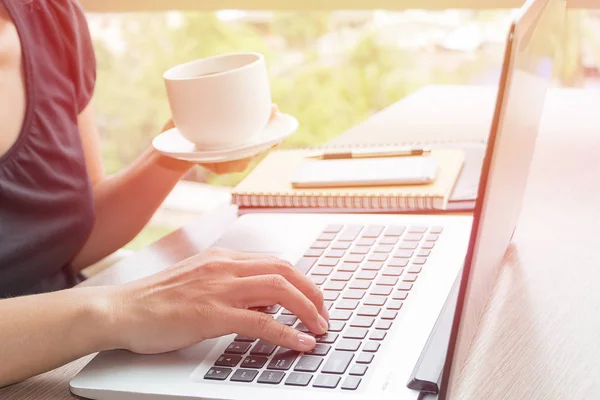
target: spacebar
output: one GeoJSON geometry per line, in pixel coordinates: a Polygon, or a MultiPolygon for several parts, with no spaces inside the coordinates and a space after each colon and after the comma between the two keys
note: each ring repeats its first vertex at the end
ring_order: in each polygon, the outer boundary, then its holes
{"type": "Polygon", "coordinates": [[[314,265],[318,259],[317,257],[303,257],[296,263],[295,267],[299,270],[304,274],[307,274],[314,265]]]}

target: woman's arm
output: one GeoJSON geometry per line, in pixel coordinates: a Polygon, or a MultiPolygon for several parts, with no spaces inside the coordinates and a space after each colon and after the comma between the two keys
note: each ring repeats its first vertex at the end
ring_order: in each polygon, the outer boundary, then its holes
{"type": "MultiPolygon", "coordinates": [[[[143,228],[176,184],[192,166],[190,163],[176,160],[163,156],[151,149],[142,154],[134,163],[116,175],[106,177],[103,168],[99,141],[93,107],[90,103],[80,115],[78,121],[89,175],[93,185],[95,205],[96,221],[87,243],[74,260],[73,266],[80,270],[102,259],[122,247],[134,238],[143,228]]],[[[246,169],[251,160],[241,160],[232,162],[202,166],[216,173],[240,172],[246,169]]],[[[169,124],[164,128],[170,128],[173,124],[169,124]]],[[[278,110],[273,106],[273,113],[278,110]]]]}
{"type": "Polygon", "coordinates": [[[168,352],[189,346],[204,340],[234,333],[258,338],[298,351],[308,351],[315,347],[315,338],[278,322],[269,316],[248,308],[279,304],[294,313],[315,334],[326,333],[328,315],[321,292],[310,280],[287,262],[270,257],[216,249],[211,249],[153,276],[121,286],[86,288],[77,288],[53,293],[0,300],[0,387],[16,382],[59,366],[93,352],[112,349],[125,349],[144,354],[168,352]]]}
{"type": "Polygon", "coordinates": [[[0,300],[0,360],[0,388],[54,368],[85,355],[108,348],[110,337],[105,334],[108,307],[103,297],[101,288],[83,288],[45,294],[0,300]]]}

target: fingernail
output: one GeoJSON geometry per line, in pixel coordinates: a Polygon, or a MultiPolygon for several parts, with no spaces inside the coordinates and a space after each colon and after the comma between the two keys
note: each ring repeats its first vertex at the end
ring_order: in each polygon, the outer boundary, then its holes
{"type": "Polygon", "coordinates": [[[328,321],[329,320],[329,316],[328,307],[325,305],[324,304],[320,314],[328,321]]]}
{"type": "Polygon", "coordinates": [[[329,328],[328,322],[321,316],[319,316],[319,324],[323,331],[327,331],[329,328]]]}
{"type": "Polygon", "coordinates": [[[312,336],[302,332],[299,332],[298,335],[299,350],[304,351],[309,351],[313,349],[315,347],[316,343],[316,339],[312,336]]]}

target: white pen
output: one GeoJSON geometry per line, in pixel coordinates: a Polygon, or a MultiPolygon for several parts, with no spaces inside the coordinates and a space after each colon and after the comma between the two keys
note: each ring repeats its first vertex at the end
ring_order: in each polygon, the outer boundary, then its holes
{"type": "Polygon", "coordinates": [[[324,150],[315,152],[308,155],[307,158],[313,158],[325,160],[340,159],[379,158],[404,157],[411,156],[421,156],[430,154],[431,150],[430,149],[416,148],[410,148],[404,147],[400,148],[394,147],[388,147],[386,148],[376,149],[370,148],[346,150],[324,150]]]}

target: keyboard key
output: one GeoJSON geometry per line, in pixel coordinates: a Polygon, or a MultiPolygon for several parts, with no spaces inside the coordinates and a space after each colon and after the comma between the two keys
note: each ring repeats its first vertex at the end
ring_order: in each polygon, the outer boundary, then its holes
{"type": "Polygon", "coordinates": [[[433,227],[431,227],[430,232],[434,234],[441,234],[443,231],[443,227],[437,226],[433,227]]]}
{"type": "Polygon", "coordinates": [[[314,265],[316,263],[317,259],[318,258],[312,257],[303,257],[295,264],[295,268],[299,270],[301,273],[306,275],[314,265]]]}
{"type": "Polygon", "coordinates": [[[383,263],[381,262],[367,262],[362,266],[362,270],[369,270],[378,271],[383,267],[383,263]]]}
{"type": "Polygon", "coordinates": [[[422,268],[418,266],[411,266],[407,271],[408,273],[417,274],[421,272],[422,270],[422,268]]]}
{"type": "Polygon", "coordinates": [[[378,316],[380,312],[380,308],[379,307],[371,306],[363,306],[358,310],[357,315],[362,316],[367,316],[374,317],[378,316]]]}
{"type": "Polygon", "coordinates": [[[241,335],[237,335],[234,340],[234,341],[239,342],[253,342],[257,339],[241,335]]]}
{"type": "Polygon", "coordinates": [[[355,280],[349,285],[350,289],[362,290],[366,290],[367,289],[371,286],[371,282],[370,281],[360,280],[355,280]]]}
{"type": "Polygon", "coordinates": [[[279,305],[277,304],[275,305],[264,307],[259,308],[258,311],[268,314],[273,315],[280,311],[281,308],[283,308],[279,305]]]}
{"type": "Polygon", "coordinates": [[[331,332],[341,332],[344,328],[346,324],[346,323],[342,321],[338,321],[332,320],[330,321],[329,322],[329,327],[328,331],[331,332]]]}
{"type": "Polygon", "coordinates": [[[388,262],[388,266],[393,267],[405,267],[408,265],[409,261],[409,259],[405,258],[393,258],[388,262]]]}
{"type": "Polygon", "coordinates": [[[236,371],[235,371],[230,380],[234,382],[247,382],[245,383],[251,382],[255,379],[259,372],[260,371],[254,370],[240,369],[236,371]]]}
{"type": "Polygon", "coordinates": [[[320,357],[310,356],[302,356],[294,368],[294,371],[307,372],[316,372],[320,366],[324,359],[320,357]]]}
{"type": "Polygon", "coordinates": [[[339,259],[335,258],[322,258],[318,263],[318,265],[323,266],[327,266],[332,267],[336,266],[339,262],[339,259]]]}
{"type": "Polygon", "coordinates": [[[327,277],[325,276],[315,275],[311,275],[310,278],[312,282],[316,285],[321,285],[326,281],[327,277]]]}
{"type": "Polygon", "coordinates": [[[356,363],[361,364],[370,364],[374,358],[374,355],[375,354],[362,352],[362,353],[359,354],[357,358],[356,363]]]}
{"type": "Polygon", "coordinates": [[[439,234],[429,234],[425,239],[425,241],[430,242],[434,242],[438,240],[439,238],[439,234]]]}
{"type": "Polygon", "coordinates": [[[333,241],[336,236],[336,234],[334,233],[322,233],[322,234],[318,236],[317,241],[333,241]]]}
{"type": "Polygon", "coordinates": [[[398,258],[410,258],[413,256],[414,252],[415,251],[409,250],[399,250],[394,253],[393,257],[398,258]]]}
{"type": "Polygon", "coordinates": [[[426,250],[422,249],[417,252],[417,256],[422,257],[426,257],[430,256],[431,252],[431,250],[426,250]]]}
{"type": "Polygon", "coordinates": [[[246,368],[254,368],[259,369],[263,367],[267,362],[268,358],[264,356],[247,356],[242,363],[241,367],[246,368]]]}
{"type": "Polygon", "coordinates": [[[365,258],[364,255],[358,254],[351,254],[344,259],[345,262],[354,263],[361,263],[364,259],[365,258]]]}
{"type": "Polygon", "coordinates": [[[362,246],[371,246],[375,244],[376,240],[375,238],[366,238],[362,237],[358,242],[357,245],[362,246]]]}
{"type": "Polygon", "coordinates": [[[312,270],[311,274],[314,275],[328,276],[329,275],[333,272],[333,268],[332,267],[322,266],[318,266],[312,270]]]}
{"type": "Polygon", "coordinates": [[[427,258],[425,257],[416,257],[412,262],[412,264],[417,265],[423,265],[427,262],[427,258]]]}
{"type": "Polygon", "coordinates": [[[426,242],[420,247],[423,249],[430,250],[434,248],[435,244],[435,242],[426,242]]]}
{"type": "Polygon", "coordinates": [[[324,251],[320,249],[308,249],[304,255],[306,257],[319,257],[323,255],[324,251]]]}
{"type": "Polygon", "coordinates": [[[347,290],[342,296],[342,298],[347,299],[359,300],[363,298],[365,294],[365,290],[359,290],[354,289],[350,290],[347,290]]]}
{"type": "Polygon", "coordinates": [[[409,291],[412,289],[413,285],[412,283],[408,282],[400,282],[398,286],[397,287],[398,290],[403,291],[409,291]]]}
{"type": "Polygon", "coordinates": [[[389,320],[381,320],[376,324],[375,328],[379,330],[388,330],[391,328],[392,324],[393,321],[389,320]]]}
{"type": "Polygon", "coordinates": [[[383,296],[371,295],[369,295],[365,301],[364,304],[368,306],[383,306],[387,300],[387,298],[383,296]]]}
{"type": "Polygon", "coordinates": [[[360,301],[356,300],[342,300],[335,305],[336,309],[349,310],[355,310],[358,306],[360,301]]]}
{"type": "Polygon", "coordinates": [[[342,291],[346,286],[346,282],[338,281],[330,281],[324,288],[325,290],[334,291],[342,291]]]}
{"type": "Polygon", "coordinates": [[[368,332],[368,329],[362,328],[348,328],[343,334],[343,338],[352,339],[363,339],[367,336],[368,332]]]}
{"type": "Polygon", "coordinates": [[[330,344],[334,343],[337,339],[339,336],[339,334],[330,332],[326,333],[326,334],[316,337],[317,343],[330,344]]]}
{"type": "Polygon", "coordinates": [[[327,290],[323,291],[323,296],[324,300],[329,301],[335,301],[340,295],[341,294],[337,291],[332,291],[327,290]]]}
{"type": "Polygon", "coordinates": [[[398,311],[394,310],[385,310],[381,315],[381,319],[386,320],[393,320],[397,317],[398,313],[398,311]]]}
{"type": "Polygon", "coordinates": [[[331,301],[324,301],[324,307],[326,307],[329,312],[333,306],[333,302],[331,301]]]}
{"type": "Polygon", "coordinates": [[[348,281],[352,278],[353,274],[349,272],[337,272],[332,275],[331,280],[336,281],[343,281],[347,282],[348,281]]]}
{"type": "Polygon", "coordinates": [[[422,240],[423,238],[423,234],[417,233],[409,233],[403,237],[404,242],[405,241],[418,242],[422,240]]]}
{"type": "Polygon", "coordinates": [[[363,227],[358,225],[347,226],[342,232],[338,238],[339,241],[354,241],[358,236],[361,231],[362,231],[363,227]]]}
{"type": "Polygon", "coordinates": [[[215,366],[222,367],[234,367],[238,365],[242,358],[243,357],[239,355],[235,355],[225,354],[221,356],[220,356],[215,363],[215,366]]]}
{"type": "Polygon", "coordinates": [[[373,225],[369,226],[363,231],[362,236],[368,238],[376,238],[380,236],[383,231],[385,227],[380,225],[373,225]]]}
{"type": "Polygon", "coordinates": [[[312,379],[312,375],[310,374],[299,373],[293,372],[288,377],[285,382],[285,385],[294,386],[300,386],[304,387],[308,385],[312,379]]]}
{"type": "Polygon", "coordinates": [[[284,348],[280,348],[274,356],[267,367],[267,369],[278,370],[286,370],[290,369],[293,364],[300,353],[296,351],[284,348]]]}
{"type": "Polygon", "coordinates": [[[400,267],[389,267],[385,269],[384,269],[382,273],[382,275],[387,276],[401,276],[404,271],[404,269],[400,267]]]}
{"type": "Polygon", "coordinates": [[[245,354],[250,348],[252,343],[234,342],[230,344],[229,344],[225,351],[225,353],[234,354],[245,354]]]}
{"type": "Polygon", "coordinates": [[[344,381],[342,384],[341,389],[346,390],[356,390],[360,384],[361,382],[361,378],[354,376],[348,376],[344,381]]]}
{"type": "Polygon", "coordinates": [[[331,247],[332,249],[339,250],[346,250],[350,248],[352,244],[351,242],[335,242],[331,247]]]}
{"type": "Polygon", "coordinates": [[[358,269],[359,265],[360,264],[354,263],[344,263],[340,266],[339,266],[337,270],[339,271],[348,272],[354,272],[358,269]]]}
{"type": "Polygon", "coordinates": [[[335,348],[336,350],[343,351],[357,351],[359,348],[361,344],[361,340],[349,339],[341,339],[337,344],[335,348]]]}
{"type": "Polygon", "coordinates": [[[215,367],[211,367],[207,372],[204,377],[204,379],[211,380],[217,380],[221,381],[226,380],[229,375],[231,374],[232,370],[231,368],[215,367]]]}
{"type": "Polygon", "coordinates": [[[407,273],[409,274],[405,274],[402,278],[403,282],[415,282],[418,276],[419,275],[415,274],[407,273]]]}
{"type": "Polygon", "coordinates": [[[356,327],[369,328],[374,324],[375,318],[370,317],[358,316],[354,318],[350,324],[351,327],[356,327]]]}
{"type": "Polygon", "coordinates": [[[407,241],[400,243],[399,248],[400,249],[406,249],[415,250],[418,246],[418,242],[414,242],[407,241]]]}
{"type": "Polygon", "coordinates": [[[354,353],[343,351],[334,351],[330,356],[322,369],[321,373],[330,374],[343,374],[345,373],[354,357],[354,353]]]}
{"type": "Polygon", "coordinates": [[[371,254],[368,258],[369,261],[382,262],[386,261],[388,257],[388,254],[380,253],[373,253],[375,254],[371,254]]]}
{"type": "Polygon", "coordinates": [[[326,241],[315,241],[310,247],[310,248],[315,249],[326,249],[329,245],[330,243],[326,241]]]}
{"type": "Polygon", "coordinates": [[[403,304],[403,302],[398,300],[391,300],[387,305],[387,309],[390,310],[399,310],[402,308],[403,304]]]}
{"type": "Polygon", "coordinates": [[[366,352],[376,352],[378,351],[380,347],[380,343],[379,342],[369,341],[368,343],[367,341],[363,347],[363,351],[366,352]]]}
{"type": "Polygon", "coordinates": [[[284,315],[277,317],[276,320],[281,323],[288,326],[292,326],[296,323],[298,319],[296,316],[291,316],[284,315]]]}
{"type": "Polygon", "coordinates": [[[258,383],[265,384],[278,384],[282,381],[285,376],[285,373],[281,371],[273,371],[265,370],[260,376],[257,381],[258,383]]]}
{"type": "Polygon", "coordinates": [[[338,385],[341,379],[341,377],[340,376],[330,375],[318,375],[315,380],[313,384],[313,387],[335,389],[338,385]]]}
{"type": "Polygon", "coordinates": [[[333,320],[346,321],[350,319],[352,315],[352,311],[346,310],[334,310],[334,311],[330,313],[330,320],[333,320]]]}
{"type": "Polygon", "coordinates": [[[385,245],[395,245],[399,241],[398,237],[394,237],[388,236],[390,237],[383,237],[379,242],[380,244],[385,245]]]}
{"type": "Polygon", "coordinates": [[[255,345],[250,353],[252,355],[256,355],[269,356],[274,352],[277,347],[277,346],[264,340],[259,340],[259,342],[255,345]]]}
{"type": "Polygon", "coordinates": [[[395,300],[405,300],[408,296],[408,292],[404,291],[397,291],[393,294],[392,298],[395,300]]]}
{"type": "Polygon", "coordinates": [[[371,249],[371,247],[369,246],[354,246],[350,251],[351,254],[361,254],[363,255],[368,254],[371,249]]]}
{"type": "Polygon", "coordinates": [[[374,250],[375,253],[383,253],[388,254],[392,252],[394,248],[394,246],[392,245],[378,245],[374,250]]]}
{"type": "Polygon", "coordinates": [[[331,346],[326,344],[318,344],[320,343],[316,344],[312,351],[311,351],[305,354],[316,356],[326,356],[329,352],[331,348],[331,346]]]}
{"type": "Polygon", "coordinates": [[[325,254],[325,257],[334,258],[340,258],[344,256],[346,252],[344,251],[346,250],[334,249],[329,251],[325,254]]]}
{"type": "Polygon", "coordinates": [[[374,330],[371,334],[369,338],[371,340],[377,340],[379,341],[384,340],[387,334],[387,331],[383,330],[374,330]]]}
{"type": "Polygon", "coordinates": [[[424,226],[410,226],[408,230],[409,233],[421,233],[421,234],[426,232],[428,228],[424,226]]]}
{"type": "Polygon", "coordinates": [[[343,225],[339,224],[330,224],[322,231],[325,233],[338,233],[343,229],[343,225]]]}
{"type": "Polygon", "coordinates": [[[284,308],[283,308],[281,312],[282,315],[295,315],[292,312],[284,308]]]}
{"type": "Polygon", "coordinates": [[[371,290],[370,294],[373,295],[389,296],[392,293],[393,289],[392,287],[386,286],[377,285],[371,290]]]}
{"type": "Polygon", "coordinates": [[[366,271],[362,270],[358,272],[356,276],[356,279],[363,280],[373,280],[377,275],[377,271],[366,271]]]}
{"type": "Polygon", "coordinates": [[[354,364],[351,369],[350,368],[349,374],[355,376],[364,376],[366,373],[368,369],[368,366],[363,364],[354,364]]]}
{"type": "Polygon", "coordinates": [[[402,236],[407,227],[395,225],[394,226],[390,226],[385,230],[384,235],[387,236],[397,237],[402,236]]]}
{"type": "Polygon", "coordinates": [[[397,277],[391,276],[383,276],[379,278],[376,283],[379,285],[388,286],[395,286],[399,280],[397,277]]]}

